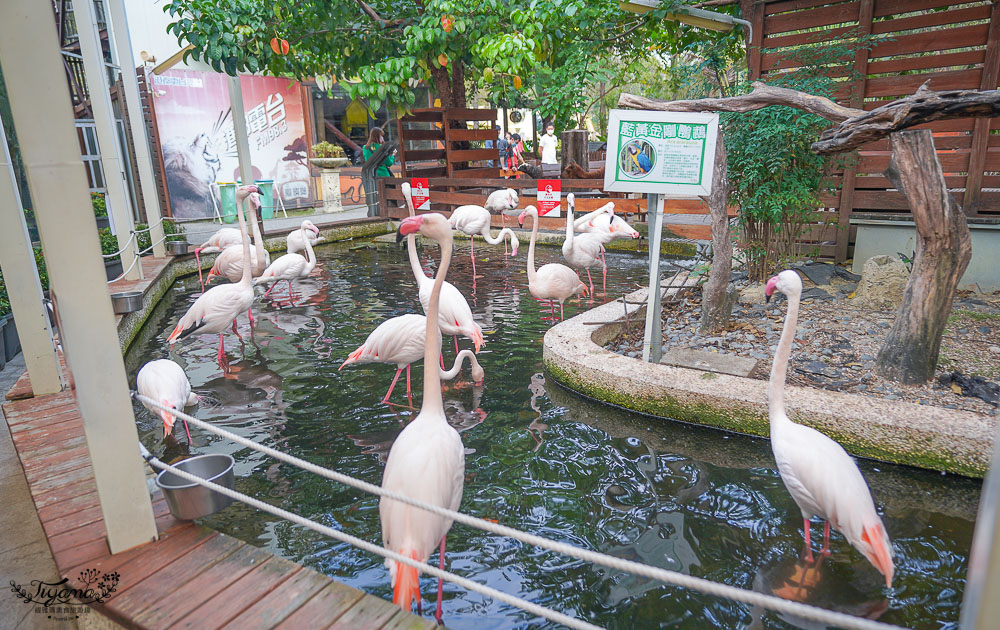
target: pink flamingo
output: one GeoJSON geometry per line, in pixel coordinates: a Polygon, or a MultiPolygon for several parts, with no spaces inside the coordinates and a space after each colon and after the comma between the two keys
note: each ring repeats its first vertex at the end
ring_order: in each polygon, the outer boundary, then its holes
{"type": "MultiPolygon", "coordinates": [[[[603,245],[599,237],[595,234],[584,234],[576,235],[574,227],[574,212],[575,198],[571,192],[567,197],[567,213],[566,238],[562,247],[562,252],[566,261],[573,267],[586,269],[590,283],[589,290],[593,294],[593,282],[588,268],[601,264],[601,256],[603,245]]],[[[606,267],[603,267],[603,286],[606,293],[606,267]]]]}
{"type": "MultiPolygon", "coordinates": [[[[444,278],[449,268],[452,250],[452,229],[441,214],[425,214],[417,216],[404,218],[399,228],[399,238],[418,232],[438,242],[441,247],[441,262],[433,283],[427,312],[425,336],[423,393],[422,406],[417,416],[406,426],[393,443],[387,459],[381,488],[457,511],[464,488],[465,450],[459,433],[448,424],[444,411],[439,368],[434,360],[441,354],[435,325],[444,278]]],[[[379,503],[383,546],[402,555],[424,563],[440,543],[439,564],[443,571],[445,564],[445,540],[453,520],[384,497],[379,503]]],[[[387,558],[386,562],[394,589],[394,603],[407,611],[411,610],[413,599],[420,601],[418,570],[387,558]]],[[[443,585],[439,579],[436,617],[440,623],[442,615],[441,605],[443,585]]]]}
{"type": "Polygon", "coordinates": [[[305,250],[305,240],[314,246],[323,240],[319,235],[320,231],[310,220],[306,220],[301,224],[306,231],[302,229],[296,229],[290,232],[286,237],[287,253],[296,253],[305,250]]]}
{"type": "Polygon", "coordinates": [[[242,239],[240,230],[235,228],[225,227],[215,232],[212,236],[201,245],[194,250],[202,291],[204,291],[205,286],[200,265],[200,253],[214,253],[223,251],[225,248],[234,245],[240,245],[242,239]]]}
{"type": "MultiPolygon", "coordinates": [[[[175,410],[182,410],[187,406],[196,405],[199,399],[192,393],[190,383],[183,370],[178,364],[169,359],[159,359],[146,363],[137,373],[137,392],[143,396],[157,401],[175,410]]],[[[170,412],[152,407],[143,401],[143,406],[161,417],[164,424],[164,439],[173,428],[176,418],[170,412]]],[[[191,438],[187,422],[183,421],[189,444],[191,438]]]]}
{"type": "Polygon", "coordinates": [[[529,284],[529,292],[536,298],[540,300],[549,300],[554,316],[554,306],[551,300],[557,300],[560,305],[560,319],[564,318],[563,302],[577,293],[582,292],[584,296],[588,295],[588,289],[580,280],[576,272],[564,265],[557,263],[551,263],[544,265],[536,271],[534,261],[535,244],[538,230],[538,218],[537,209],[533,206],[529,206],[519,215],[518,222],[523,225],[526,217],[533,217],[533,223],[527,261],[527,272],[529,284]]]}
{"type": "MultiPolygon", "coordinates": [[[[477,353],[485,342],[481,328],[475,321],[467,301],[460,291],[451,283],[443,282],[438,313],[438,319],[442,334],[453,336],[456,354],[459,350],[457,339],[457,335],[463,335],[473,342],[477,353]]],[[[433,281],[425,275],[420,265],[416,250],[415,238],[412,233],[407,238],[407,248],[412,271],[418,285],[418,296],[425,313],[429,310],[430,296],[433,286],[433,281]]],[[[404,182],[401,186],[411,216],[415,216],[410,185],[404,182]]]]}
{"type": "MultiPolygon", "coordinates": [[[[220,366],[225,370],[223,332],[231,323],[235,333],[236,319],[241,313],[249,311],[252,305],[254,294],[251,282],[250,247],[246,224],[242,212],[237,212],[241,232],[243,239],[243,253],[244,263],[242,276],[239,282],[212,287],[203,293],[180,319],[167,340],[171,346],[178,340],[196,332],[209,333],[218,333],[219,337],[217,358],[220,366]]],[[[241,186],[237,191],[237,202],[243,206],[249,197],[251,204],[258,206],[260,190],[255,185],[241,186]]]]}
{"type": "Polygon", "coordinates": [[[490,233],[491,214],[486,208],[474,205],[467,205],[456,208],[452,213],[449,219],[449,226],[470,236],[470,252],[473,268],[473,273],[475,277],[474,237],[478,235],[482,236],[486,242],[492,245],[498,244],[502,241],[506,244],[505,238],[509,238],[511,243],[511,255],[516,257],[519,245],[519,241],[513,231],[508,228],[503,228],[495,238],[490,233]]]}
{"type": "MultiPolygon", "coordinates": [[[[426,345],[426,316],[417,314],[407,314],[391,318],[383,322],[369,334],[365,342],[348,356],[338,371],[353,363],[385,363],[397,365],[397,371],[387,392],[381,402],[387,403],[403,369],[406,368],[407,399],[412,403],[410,372],[410,364],[421,359],[424,355],[424,349],[426,345]]],[[[441,333],[439,328],[437,332],[439,346],[441,333]]]]}
{"type": "Polygon", "coordinates": [[[268,266],[259,277],[254,281],[254,285],[271,282],[271,286],[265,294],[266,298],[282,279],[288,283],[289,301],[292,302],[292,282],[296,279],[305,278],[309,276],[316,266],[317,262],[312,246],[306,235],[309,221],[307,220],[302,223],[300,230],[306,251],[307,256],[295,253],[289,253],[281,256],[268,266]]]}
{"type": "Polygon", "coordinates": [[[783,401],[783,390],[789,357],[798,315],[802,285],[801,279],[795,271],[785,270],[767,281],[765,291],[767,301],[776,289],[788,298],[788,310],[772,367],[768,388],[771,447],[783,482],[802,512],[808,561],[812,561],[810,542],[810,517],[817,516],[825,520],[823,553],[829,553],[829,535],[831,523],[885,577],[886,585],[890,588],[894,571],[892,547],[885,527],[877,513],[868,487],[855,462],[839,444],[821,432],[791,421],[786,414],[783,401]]]}
{"type": "MultiPolygon", "coordinates": [[[[225,277],[231,282],[238,282],[242,276],[243,267],[242,250],[241,246],[228,246],[218,255],[204,282],[207,287],[215,277],[225,277]]],[[[266,257],[264,266],[259,265],[256,249],[250,249],[251,275],[256,278],[263,272],[269,262],[266,257]],[[259,272],[254,271],[259,268],[259,272]]]]}

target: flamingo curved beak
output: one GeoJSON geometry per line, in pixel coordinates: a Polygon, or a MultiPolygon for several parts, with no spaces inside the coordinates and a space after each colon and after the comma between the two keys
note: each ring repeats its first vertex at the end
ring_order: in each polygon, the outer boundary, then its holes
{"type": "Polygon", "coordinates": [[[319,228],[314,225],[310,227],[310,228],[314,234],[314,235],[318,237],[320,232],[319,228]]]}
{"type": "Polygon", "coordinates": [[[401,222],[397,232],[396,242],[400,243],[404,237],[418,232],[419,231],[424,219],[421,215],[405,217],[401,222]]]}
{"type": "Polygon", "coordinates": [[[765,300],[768,304],[776,289],[776,285],[779,279],[778,276],[772,276],[767,282],[765,288],[765,300]]]}
{"type": "Polygon", "coordinates": [[[158,412],[164,424],[164,439],[168,436],[172,430],[175,420],[174,416],[165,410],[161,410],[158,412]]]}
{"type": "Polygon", "coordinates": [[[523,226],[524,220],[525,220],[526,212],[523,212],[518,215],[518,222],[519,226],[523,226]]]}

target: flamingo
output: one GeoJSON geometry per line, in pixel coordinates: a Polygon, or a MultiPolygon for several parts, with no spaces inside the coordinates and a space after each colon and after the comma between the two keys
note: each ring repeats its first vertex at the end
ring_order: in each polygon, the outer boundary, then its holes
{"type": "MultiPolygon", "coordinates": [[[[459,433],[448,424],[444,411],[439,368],[434,360],[440,354],[440,345],[434,330],[444,279],[450,264],[452,249],[452,230],[444,216],[438,214],[425,214],[404,218],[399,228],[398,239],[418,231],[423,235],[437,241],[441,247],[441,263],[434,279],[427,311],[424,356],[423,400],[419,414],[401,432],[391,447],[383,474],[382,488],[456,511],[459,507],[464,487],[465,450],[459,433]]],[[[453,520],[384,497],[378,502],[384,547],[421,562],[426,562],[434,548],[440,543],[439,564],[443,571],[445,560],[445,540],[453,520]]],[[[413,599],[420,600],[417,568],[386,559],[394,591],[394,604],[410,612],[413,599]]],[[[436,618],[440,622],[442,615],[441,605],[443,585],[439,579],[436,618]]]]}
{"type": "MultiPolygon", "coordinates": [[[[406,368],[407,397],[412,406],[410,374],[410,364],[424,357],[424,348],[426,344],[426,316],[417,314],[406,314],[401,316],[391,318],[383,322],[369,334],[365,342],[348,356],[337,371],[353,363],[370,363],[374,362],[396,364],[397,370],[389,389],[381,402],[387,403],[403,369],[406,368]]],[[[441,332],[438,328],[438,345],[440,345],[441,332]]]]}
{"type": "Polygon", "coordinates": [[[603,272],[606,278],[606,265],[604,245],[614,240],[628,238],[637,239],[641,238],[639,232],[634,229],[622,218],[614,214],[614,203],[610,202],[598,209],[576,219],[574,223],[574,231],[585,234],[592,234],[601,242],[600,256],[603,272]]]}
{"type": "Polygon", "coordinates": [[[519,245],[519,241],[513,231],[504,227],[494,239],[490,233],[491,214],[486,208],[474,205],[465,205],[457,208],[453,211],[449,219],[449,226],[470,236],[470,254],[472,261],[474,278],[476,273],[474,251],[474,239],[475,235],[481,235],[487,243],[494,245],[504,241],[506,250],[506,244],[505,237],[510,239],[511,245],[511,255],[516,257],[519,245]]]}
{"type": "Polygon", "coordinates": [[[294,230],[286,236],[287,253],[295,253],[306,250],[304,243],[306,239],[314,246],[323,240],[319,235],[319,230],[310,220],[305,220],[301,226],[305,228],[309,231],[304,234],[305,238],[303,240],[303,230],[299,229],[294,230]]]}
{"type": "MultiPolygon", "coordinates": [[[[137,373],[137,392],[143,396],[156,400],[165,406],[177,410],[182,410],[187,406],[196,405],[199,399],[192,393],[190,383],[183,369],[171,359],[158,359],[146,363],[137,373]]],[[[164,439],[170,433],[176,420],[175,416],[167,411],[154,408],[142,401],[143,406],[161,417],[164,424],[164,439]]],[[[184,425],[189,444],[192,439],[185,419],[184,425]]]]}
{"type": "MultiPolygon", "coordinates": [[[[515,189],[507,188],[495,191],[488,196],[484,206],[487,211],[491,213],[499,213],[501,218],[502,228],[506,228],[505,221],[508,212],[516,211],[519,201],[518,193],[515,189]]],[[[505,254],[507,254],[507,244],[504,240],[505,254]]]]}
{"type": "MultiPolygon", "coordinates": [[[[593,294],[593,282],[590,274],[589,267],[597,265],[601,262],[601,253],[603,245],[599,237],[595,234],[585,234],[575,235],[574,214],[575,196],[570,192],[567,196],[567,213],[566,238],[562,247],[562,252],[565,260],[573,267],[586,269],[590,283],[589,290],[593,294]]],[[[604,272],[604,289],[606,293],[606,266],[604,272]]]]}
{"type": "Polygon", "coordinates": [[[786,414],[783,401],[783,389],[799,308],[802,283],[796,271],[786,270],[767,280],[765,291],[767,301],[776,290],[788,297],[788,311],[772,366],[768,388],[768,403],[772,449],[782,481],[802,512],[808,561],[812,561],[810,542],[810,517],[817,516],[825,520],[823,553],[829,553],[829,534],[831,525],[842,533],[851,545],[861,552],[878,571],[884,575],[887,587],[891,587],[894,569],[891,543],[883,523],[877,513],[868,487],[855,462],[839,444],[821,432],[791,421],[786,414]]]}
{"type": "MultiPolygon", "coordinates": [[[[459,333],[473,341],[477,354],[485,342],[481,328],[475,321],[467,301],[458,289],[450,283],[443,282],[438,313],[438,319],[442,334],[453,336],[456,354],[459,352],[457,338],[459,333]]],[[[420,265],[416,250],[415,238],[411,233],[407,238],[408,255],[412,270],[418,285],[418,295],[425,314],[429,309],[433,281],[425,275],[420,265]]],[[[401,187],[411,216],[415,216],[410,185],[404,182],[401,187]]]]}
{"type": "Polygon", "coordinates": [[[306,249],[307,257],[294,253],[290,253],[280,256],[264,270],[260,277],[255,280],[253,284],[272,283],[270,287],[265,294],[266,298],[282,279],[288,283],[289,299],[290,303],[292,299],[292,282],[296,279],[308,277],[315,267],[317,263],[312,246],[306,235],[309,221],[304,219],[299,230],[306,249]]]}
{"type": "Polygon", "coordinates": [[[216,232],[200,246],[194,250],[202,292],[205,288],[205,284],[202,278],[202,271],[200,265],[200,253],[211,253],[220,252],[232,245],[240,245],[242,237],[239,229],[227,227],[223,227],[216,232]]]}
{"type": "MultiPolygon", "coordinates": [[[[242,275],[243,262],[242,257],[242,248],[238,246],[228,246],[217,257],[205,280],[204,284],[209,285],[214,277],[224,277],[233,282],[238,282],[242,275]]],[[[253,277],[260,276],[270,259],[266,258],[264,267],[260,266],[256,249],[250,249],[251,273],[253,277]],[[260,267],[260,272],[256,271],[260,267]]]]}
{"type": "Polygon", "coordinates": [[[482,385],[485,378],[485,373],[473,352],[466,349],[458,353],[452,368],[441,373],[441,379],[446,381],[453,379],[458,376],[466,359],[471,363],[471,374],[475,385],[482,385]]]}
{"type": "Polygon", "coordinates": [[[563,307],[563,302],[578,292],[582,292],[584,296],[588,295],[587,286],[581,282],[576,272],[564,265],[557,263],[551,263],[544,265],[536,271],[534,263],[534,252],[538,229],[538,219],[537,208],[529,205],[518,217],[519,224],[523,224],[526,217],[531,216],[533,220],[532,232],[528,250],[527,269],[530,293],[539,300],[549,300],[551,305],[553,300],[557,300],[560,304],[560,319],[564,318],[563,307]]]}
{"type": "MultiPolygon", "coordinates": [[[[239,282],[212,287],[203,293],[180,319],[167,340],[170,345],[195,332],[218,333],[219,337],[217,358],[220,366],[225,370],[223,332],[231,323],[235,332],[237,318],[239,314],[250,310],[254,296],[251,280],[250,250],[249,239],[243,212],[237,212],[243,243],[242,247],[244,260],[243,273],[239,282]]],[[[244,206],[248,197],[252,205],[259,205],[259,187],[252,185],[240,187],[237,191],[237,203],[244,206]]]]}

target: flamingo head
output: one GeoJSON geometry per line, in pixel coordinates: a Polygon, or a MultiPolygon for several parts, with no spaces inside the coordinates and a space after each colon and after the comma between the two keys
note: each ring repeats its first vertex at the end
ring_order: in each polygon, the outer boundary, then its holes
{"type": "Polygon", "coordinates": [[[519,241],[515,235],[511,233],[511,256],[517,256],[519,245],[519,241]]]}
{"type": "Polygon", "coordinates": [[[417,233],[419,231],[424,219],[424,215],[417,215],[413,216],[407,217],[402,220],[398,229],[396,239],[397,243],[401,242],[405,236],[417,233]]]}
{"type": "Polygon", "coordinates": [[[471,374],[473,379],[474,385],[479,386],[484,385],[485,374],[484,369],[477,362],[473,362],[471,368],[471,374]]]}
{"type": "Polygon", "coordinates": [[[625,220],[620,217],[614,216],[608,230],[612,233],[621,232],[626,234],[634,239],[640,238],[639,232],[630,227],[625,220]]]}
{"type": "Polygon", "coordinates": [[[518,206],[519,200],[518,194],[516,190],[509,188],[506,190],[508,199],[508,204],[510,209],[514,209],[518,206]]]}
{"type": "Polygon", "coordinates": [[[793,270],[787,269],[772,277],[768,280],[765,286],[765,299],[767,303],[776,290],[787,296],[800,294],[802,290],[802,281],[798,274],[793,270]]]}
{"type": "Polygon", "coordinates": [[[577,292],[581,292],[584,297],[588,297],[589,295],[589,290],[586,284],[585,284],[581,282],[578,286],[577,288],[577,292]]]}
{"type": "Polygon", "coordinates": [[[299,228],[304,231],[308,231],[312,232],[314,236],[318,236],[319,230],[311,221],[307,219],[302,222],[299,228]]]}
{"type": "MultiPolygon", "coordinates": [[[[166,438],[172,430],[175,422],[175,418],[172,414],[165,410],[159,410],[158,414],[161,418],[164,424],[164,438],[166,438]]],[[[176,410],[176,406],[171,404],[168,400],[164,399],[159,402],[164,406],[176,410]]]]}
{"type": "Polygon", "coordinates": [[[451,227],[448,222],[448,219],[438,213],[426,213],[424,214],[406,217],[401,221],[400,226],[397,232],[397,243],[404,237],[418,232],[427,237],[436,240],[440,242],[451,238],[451,227]]]}
{"type": "Polygon", "coordinates": [[[518,216],[518,225],[522,226],[527,216],[533,216],[537,221],[537,210],[535,206],[529,205],[518,216]]]}
{"type": "Polygon", "coordinates": [[[237,201],[241,201],[249,196],[251,202],[256,209],[261,207],[260,197],[261,191],[259,187],[255,185],[245,185],[247,186],[242,186],[237,189],[237,201]]]}

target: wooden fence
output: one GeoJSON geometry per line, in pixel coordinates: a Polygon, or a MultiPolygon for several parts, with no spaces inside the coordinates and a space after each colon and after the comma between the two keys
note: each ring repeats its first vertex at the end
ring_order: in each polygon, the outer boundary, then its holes
{"type": "MultiPolygon", "coordinates": [[[[911,93],[928,80],[932,89],[997,89],[1000,64],[1000,1],[976,0],[959,4],[942,0],[769,0],[759,1],[741,0],[744,16],[754,27],[748,62],[752,78],[766,80],[801,66],[801,49],[825,47],[837,42],[857,42],[859,36],[872,37],[872,48],[829,60],[828,73],[844,81],[834,97],[841,103],[869,110],[911,93]]],[[[939,121],[918,127],[933,129],[938,154],[950,189],[969,215],[1000,215],[1000,118],[939,121]]],[[[907,212],[908,203],[883,174],[891,159],[888,139],[863,145],[848,168],[834,177],[836,193],[826,197],[821,217],[831,228],[812,230],[813,243],[820,246],[821,254],[844,261],[855,238],[848,221],[852,212],[907,212]]]]}
{"type": "Polygon", "coordinates": [[[397,120],[399,147],[398,159],[404,177],[496,178],[499,174],[497,149],[471,146],[473,142],[477,144],[498,140],[495,125],[497,113],[494,109],[438,108],[413,109],[410,114],[397,120]],[[485,128],[468,128],[469,121],[477,125],[485,123],[485,128]],[[493,161],[494,167],[487,166],[488,161],[493,161]]]}

